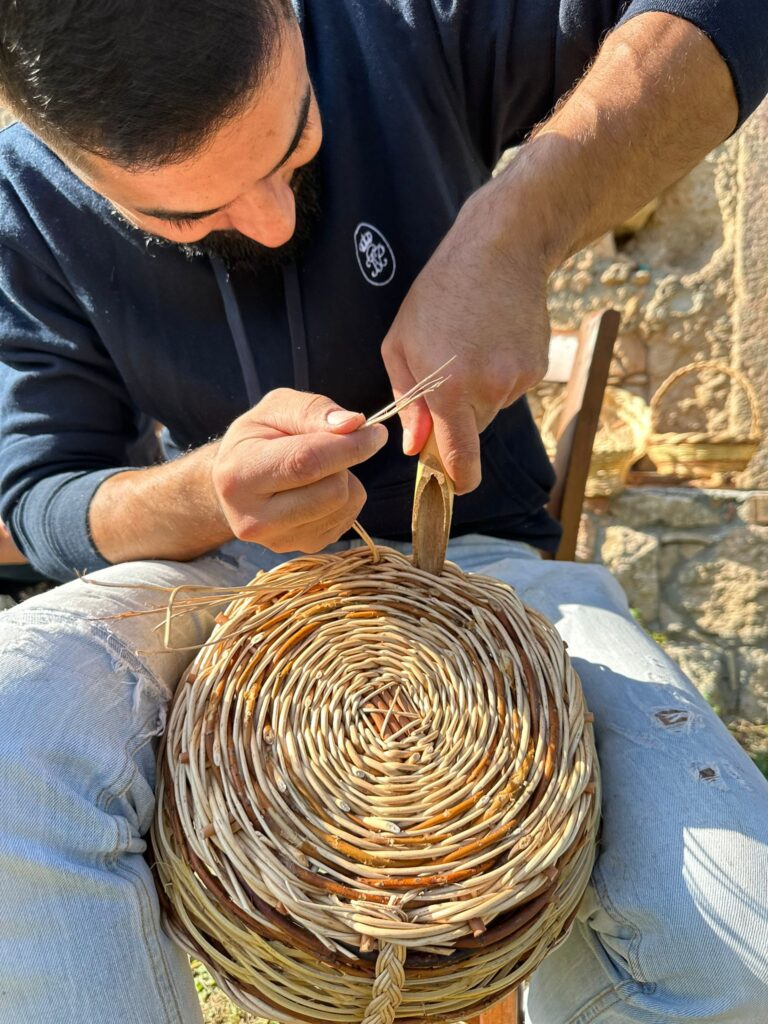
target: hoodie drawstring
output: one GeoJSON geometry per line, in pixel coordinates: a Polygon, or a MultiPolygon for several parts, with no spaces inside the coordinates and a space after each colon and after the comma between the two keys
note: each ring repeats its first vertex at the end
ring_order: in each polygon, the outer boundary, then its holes
{"type": "MultiPolygon", "coordinates": [[[[228,270],[220,259],[212,257],[211,261],[215,277],[222,299],[229,329],[233,339],[250,406],[255,405],[264,395],[253,354],[249,344],[240,309],[228,270]]],[[[297,266],[292,263],[283,267],[283,278],[287,316],[290,338],[294,378],[293,386],[299,390],[309,390],[309,372],[305,326],[297,266]]]]}
{"type": "Polygon", "coordinates": [[[294,376],[294,387],[301,391],[309,391],[309,369],[305,326],[297,264],[293,263],[283,266],[283,278],[291,347],[294,376]]]}
{"type": "Polygon", "coordinates": [[[249,405],[253,406],[264,396],[253,354],[250,348],[244,326],[241,313],[228,271],[222,261],[211,257],[214,273],[224,306],[227,321],[234,343],[246,389],[249,405]]]}

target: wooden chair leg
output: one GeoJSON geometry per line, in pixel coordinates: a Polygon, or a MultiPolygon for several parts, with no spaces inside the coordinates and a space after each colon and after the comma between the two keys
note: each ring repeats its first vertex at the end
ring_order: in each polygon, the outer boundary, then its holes
{"type": "Polygon", "coordinates": [[[468,1024],[518,1024],[518,993],[514,991],[492,1007],[471,1020],[468,1024]]]}

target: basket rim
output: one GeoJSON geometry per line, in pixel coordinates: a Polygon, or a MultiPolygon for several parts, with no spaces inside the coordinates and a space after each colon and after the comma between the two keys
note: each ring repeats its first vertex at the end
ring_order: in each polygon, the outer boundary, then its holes
{"type": "MultiPolygon", "coordinates": [[[[703,369],[711,369],[723,373],[739,384],[746,395],[749,403],[751,416],[749,434],[734,440],[734,444],[755,439],[759,442],[762,438],[762,432],[758,401],[753,387],[741,371],[719,360],[696,360],[674,370],[661,384],[650,399],[651,429],[650,438],[666,435],[676,440],[669,443],[689,444],[692,436],[713,438],[713,443],[720,443],[720,437],[724,432],[704,432],[700,431],[682,432],[660,432],[653,429],[657,414],[659,403],[671,386],[684,376],[703,369]]],[[[729,434],[725,437],[733,439],[733,435],[729,434]]]]}
{"type": "Polygon", "coordinates": [[[687,434],[651,434],[648,441],[647,449],[665,447],[714,447],[743,447],[747,448],[758,447],[762,438],[758,436],[744,437],[734,437],[730,435],[719,436],[715,434],[707,435],[701,433],[695,434],[691,432],[687,434]]]}

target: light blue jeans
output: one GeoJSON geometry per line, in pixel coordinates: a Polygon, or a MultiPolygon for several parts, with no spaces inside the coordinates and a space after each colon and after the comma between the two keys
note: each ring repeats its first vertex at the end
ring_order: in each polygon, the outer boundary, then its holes
{"type": "MultiPolygon", "coordinates": [[[[192,1024],[202,1019],[186,956],[164,935],[144,839],[152,818],[156,747],[173,689],[191,653],[164,651],[157,615],[118,618],[122,612],[162,605],[164,594],[134,585],[233,585],[281,559],[259,548],[233,545],[226,552],[190,563],[146,562],[116,566],[94,577],[118,588],[73,581],[0,616],[0,1024],[192,1024]]],[[[514,585],[525,601],[547,615],[566,640],[594,716],[604,789],[602,841],[592,880],[570,935],[544,962],[531,980],[527,1010],[532,1024],[652,1024],[682,1021],[752,1024],[768,1022],[768,786],[689,681],[631,618],[623,591],[604,568],[542,561],[524,545],[470,536],[453,543],[448,556],[465,568],[492,574],[514,585]]],[[[171,639],[176,647],[200,643],[211,629],[210,613],[180,620],[171,639]]]]}

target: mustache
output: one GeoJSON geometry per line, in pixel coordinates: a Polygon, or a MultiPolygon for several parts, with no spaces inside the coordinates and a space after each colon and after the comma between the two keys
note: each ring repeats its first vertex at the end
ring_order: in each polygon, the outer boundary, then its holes
{"type": "Polygon", "coordinates": [[[293,191],[296,210],[296,222],[294,232],[290,239],[280,247],[269,247],[237,231],[214,231],[193,243],[172,243],[190,258],[203,256],[217,258],[231,271],[246,271],[254,273],[278,269],[296,260],[311,238],[321,212],[320,177],[316,158],[295,171],[289,186],[293,191]]]}

